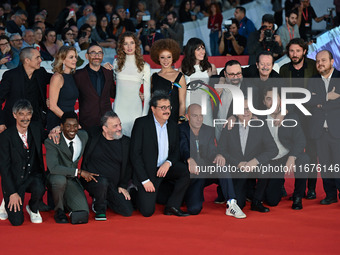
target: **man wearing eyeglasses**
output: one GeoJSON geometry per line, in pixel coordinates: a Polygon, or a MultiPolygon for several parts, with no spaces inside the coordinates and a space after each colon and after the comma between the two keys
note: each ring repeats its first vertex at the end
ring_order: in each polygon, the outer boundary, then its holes
{"type": "Polygon", "coordinates": [[[78,70],[74,76],[79,92],[79,122],[83,129],[88,129],[94,126],[100,126],[100,119],[106,111],[112,110],[110,99],[115,97],[115,87],[113,79],[113,71],[105,69],[101,65],[104,55],[102,47],[97,45],[93,45],[88,48],[85,56],[90,63],[82,69],[78,70]]]}
{"type": "MultiPolygon", "coordinates": [[[[248,92],[247,91],[251,84],[243,82],[243,77],[241,65],[237,60],[230,60],[225,64],[225,68],[222,76],[220,79],[219,84],[227,84],[237,86],[243,93],[246,96],[248,92]]],[[[221,98],[222,104],[219,108],[217,115],[217,119],[222,119],[224,120],[231,116],[233,111],[232,102],[233,99],[230,90],[223,88],[217,88],[216,90],[219,94],[221,98]]],[[[253,102],[256,109],[258,104],[258,90],[256,86],[252,86],[253,90],[253,102]]],[[[215,135],[218,140],[220,136],[223,128],[223,125],[216,125],[215,130],[215,135]]]]}
{"type": "Polygon", "coordinates": [[[137,202],[137,206],[142,215],[146,217],[152,216],[155,210],[156,201],[165,205],[164,215],[188,216],[188,214],[180,209],[185,194],[190,182],[190,177],[189,172],[184,163],[180,162],[179,135],[177,124],[173,120],[169,120],[171,112],[170,96],[162,92],[155,92],[150,101],[152,113],[146,116],[136,119],[133,127],[130,146],[130,154],[134,171],[133,175],[134,183],[138,187],[137,202]]]}
{"type": "Polygon", "coordinates": [[[19,33],[15,33],[10,36],[10,43],[12,51],[18,54],[20,53],[23,43],[23,40],[19,33]]]}
{"type": "Polygon", "coordinates": [[[22,28],[25,24],[27,20],[28,15],[26,11],[23,10],[19,10],[13,15],[12,20],[8,21],[6,26],[7,32],[8,33],[12,34],[15,33],[19,33],[22,37],[22,32],[23,32],[22,28]]]}

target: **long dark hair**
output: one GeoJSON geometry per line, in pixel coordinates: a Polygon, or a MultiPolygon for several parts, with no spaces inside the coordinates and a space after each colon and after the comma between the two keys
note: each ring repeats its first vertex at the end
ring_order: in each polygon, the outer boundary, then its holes
{"type": "MultiPolygon", "coordinates": [[[[194,64],[195,65],[196,64],[195,51],[195,50],[201,46],[205,48],[205,44],[204,43],[201,39],[197,38],[191,38],[187,43],[185,47],[184,54],[185,55],[183,59],[181,68],[183,73],[188,76],[189,76],[195,72],[194,64]]],[[[199,63],[201,71],[205,71],[212,67],[208,60],[207,54],[205,54],[204,58],[199,63]]]]}

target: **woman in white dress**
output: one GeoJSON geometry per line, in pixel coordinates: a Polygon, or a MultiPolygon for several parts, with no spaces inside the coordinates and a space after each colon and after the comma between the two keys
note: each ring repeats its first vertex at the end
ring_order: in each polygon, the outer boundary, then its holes
{"type": "Polygon", "coordinates": [[[123,134],[130,137],[133,125],[136,118],[147,115],[149,108],[149,103],[151,91],[150,86],[150,66],[144,61],[142,56],[138,38],[132,32],[126,32],[118,38],[117,57],[113,63],[113,69],[116,81],[116,96],[114,104],[114,110],[118,115],[122,123],[123,134]],[[143,83],[144,95],[144,101],[143,103],[140,97],[140,88],[143,83]]]}
{"type": "Polygon", "coordinates": [[[209,80],[212,75],[217,75],[217,71],[215,65],[208,62],[208,58],[207,56],[204,42],[200,39],[196,38],[191,38],[187,43],[185,47],[184,55],[185,55],[181,66],[181,70],[185,75],[187,85],[186,108],[191,104],[196,103],[202,106],[207,106],[202,108],[202,110],[206,109],[206,112],[202,112],[204,116],[203,117],[203,123],[212,127],[213,123],[213,111],[212,107],[211,98],[207,91],[211,92],[208,86],[204,85],[205,84],[209,85],[209,80]]]}

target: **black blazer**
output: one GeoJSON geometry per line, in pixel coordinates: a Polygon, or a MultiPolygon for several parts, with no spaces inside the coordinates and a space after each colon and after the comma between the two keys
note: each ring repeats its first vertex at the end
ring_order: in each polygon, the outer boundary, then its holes
{"type": "MultiPolygon", "coordinates": [[[[1,143],[0,144],[0,164],[1,176],[2,188],[4,196],[9,196],[12,194],[19,192],[21,187],[29,177],[29,173],[26,168],[26,156],[23,149],[23,143],[18,134],[16,126],[12,126],[4,131],[0,136],[1,143]]],[[[36,155],[38,158],[39,163],[39,167],[38,172],[44,174],[44,168],[42,150],[42,145],[44,133],[40,123],[35,122],[31,122],[29,126],[29,130],[32,135],[32,141],[34,142],[36,149],[36,155]]]]}
{"type": "MultiPolygon", "coordinates": [[[[199,141],[199,153],[200,158],[204,160],[206,164],[211,164],[217,154],[217,148],[215,145],[215,129],[202,123],[199,133],[198,137],[199,141]]],[[[191,157],[196,160],[198,157],[196,147],[195,136],[191,130],[188,122],[185,122],[179,125],[180,147],[180,155],[183,162],[187,163],[187,159],[191,157]]]]}
{"type": "Polygon", "coordinates": [[[259,164],[266,164],[270,160],[275,157],[278,153],[278,149],[266,124],[261,127],[250,127],[247,140],[245,152],[243,156],[242,149],[240,140],[239,129],[239,125],[235,125],[230,131],[228,128],[224,128],[218,143],[218,152],[225,157],[227,163],[234,166],[238,166],[239,163],[243,161],[249,161],[255,158],[258,160],[259,164]]]}
{"type": "MultiPolygon", "coordinates": [[[[132,132],[131,138],[130,151],[130,156],[132,164],[134,170],[133,175],[134,180],[139,187],[143,181],[150,179],[153,183],[156,178],[157,167],[158,151],[158,145],[156,129],[153,114],[149,114],[149,115],[142,117],[136,119],[134,125],[132,132]]],[[[178,124],[171,120],[169,120],[167,125],[169,148],[167,161],[168,159],[173,165],[177,163],[180,158],[179,143],[179,134],[177,125],[178,124]]]]}
{"type": "Polygon", "coordinates": [[[311,138],[316,139],[321,137],[324,124],[325,120],[327,121],[328,129],[331,135],[336,138],[340,138],[340,134],[339,130],[340,124],[340,98],[333,100],[326,101],[326,96],[335,86],[335,92],[340,94],[340,73],[338,70],[334,69],[329,85],[327,93],[326,92],[324,83],[320,75],[315,76],[309,79],[308,85],[308,89],[311,93],[311,99],[305,104],[310,107],[311,115],[309,126],[311,128],[309,129],[311,138]],[[320,104],[323,107],[319,108],[316,106],[320,104]]]}
{"type": "MultiPolygon", "coordinates": [[[[0,106],[0,124],[4,124],[8,127],[15,124],[15,120],[12,114],[12,108],[15,102],[20,99],[26,98],[25,86],[25,76],[26,74],[23,65],[20,65],[16,68],[6,71],[3,75],[0,86],[0,105],[2,105],[6,100],[6,103],[3,110],[0,106]]],[[[39,93],[42,100],[39,104],[42,105],[42,111],[47,112],[46,99],[46,87],[49,83],[52,75],[53,74],[47,73],[45,69],[41,67],[40,69],[34,71],[35,79],[38,81],[39,91],[36,92],[39,93]]]]}
{"type": "MultiPolygon", "coordinates": [[[[131,180],[132,174],[132,168],[129,155],[130,142],[130,138],[124,135],[121,139],[122,143],[122,154],[123,156],[122,161],[122,165],[120,175],[120,179],[118,183],[119,187],[121,187],[127,189],[129,181],[131,180]]],[[[102,131],[101,127],[94,127],[88,132],[89,138],[85,150],[82,163],[82,169],[86,170],[90,172],[92,171],[87,166],[91,157],[92,152],[95,150],[97,144],[98,144],[99,140],[102,135],[102,131]]]]}
{"type": "MultiPolygon", "coordinates": [[[[305,136],[301,126],[300,121],[297,114],[293,112],[289,112],[285,117],[284,119],[287,120],[285,124],[286,125],[290,127],[285,127],[282,124],[278,129],[278,137],[283,146],[289,150],[288,156],[293,156],[298,157],[303,153],[305,148],[306,142],[305,136]],[[297,124],[294,128],[290,126],[296,125],[294,121],[287,121],[290,120],[288,119],[295,120],[297,124]]],[[[264,120],[267,116],[261,116],[261,117],[264,121],[265,124],[267,124],[267,121],[264,120]]],[[[271,122],[268,122],[268,124],[271,125],[271,122]]]]}

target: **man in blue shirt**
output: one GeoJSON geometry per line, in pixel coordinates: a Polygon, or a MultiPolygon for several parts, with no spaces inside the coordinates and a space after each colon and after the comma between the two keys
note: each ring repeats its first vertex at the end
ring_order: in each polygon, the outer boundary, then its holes
{"type": "Polygon", "coordinates": [[[234,14],[235,18],[239,23],[239,28],[238,33],[243,36],[247,38],[248,38],[249,35],[256,30],[254,23],[249,19],[246,16],[246,9],[243,7],[239,6],[237,7],[236,8],[234,14]]]}

